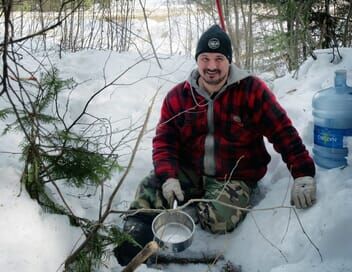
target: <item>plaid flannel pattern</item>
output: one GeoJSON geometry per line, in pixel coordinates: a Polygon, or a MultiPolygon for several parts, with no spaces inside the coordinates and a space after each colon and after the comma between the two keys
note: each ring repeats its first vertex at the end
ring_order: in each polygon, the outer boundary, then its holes
{"type": "MultiPolygon", "coordinates": [[[[275,150],[280,153],[289,170],[294,178],[302,176],[315,176],[315,170],[314,163],[292,123],[285,111],[279,104],[273,94],[261,79],[250,76],[228,87],[214,99],[214,139],[216,172],[215,176],[218,180],[231,179],[243,180],[249,185],[253,185],[265,175],[270,157],[265,147],[263,135],[273,144],[275,150]],[[238,166],[234,169],[237,162],[238,166]]],[[[190,168],[200,175],[204,175],[204,150],[205,138],[208,132],[207,111],[207,100],[192,89],[190,82],[186,81],[177,85],[169,92],[164,100],[161,111],[161,116],[153,142],[153,159],[156,175],[163,181],[170,177],[176,177],[180,165],[190,168]]]]}

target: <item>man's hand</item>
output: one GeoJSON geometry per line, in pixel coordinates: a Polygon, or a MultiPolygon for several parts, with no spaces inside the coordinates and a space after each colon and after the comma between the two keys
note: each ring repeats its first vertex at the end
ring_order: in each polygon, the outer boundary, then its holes
{"type": "Polygon", "coordinates": [[[311,206],[312,206],[316,199],[316,183],[313,177],[307,176],[303,177],[300,177],[295,179],[291,191],[291,205],[295,205],[297,209],[303,208],[307,208],[311,206]]]}
{"type": "Polygon", "coordinates": [[[175,198],[176,197],[179,201],[183,201],[184,199],[184,195],[181,188],[179,180],[174,178],[168,178],[162,186],[162,193],[164,197],[167,201],[170,207],[174,206],[173,205],[173,203],[172,203],[175,198]]]}

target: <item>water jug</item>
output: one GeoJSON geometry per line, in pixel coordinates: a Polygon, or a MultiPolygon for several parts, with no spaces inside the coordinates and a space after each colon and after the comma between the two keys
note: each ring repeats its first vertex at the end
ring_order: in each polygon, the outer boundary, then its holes
{"type": "Polygon", "coordinates": [[[346,85],[346,70],[337,70],[335,73],[334,86],[320,91],[315,94],[312,101],[314,122],[314,138],[313,155],[315,163],[320,166],[327,169],[341,167],[347,165],[348,148],[348,144],[352,139],[352,88],[346,85]]]}

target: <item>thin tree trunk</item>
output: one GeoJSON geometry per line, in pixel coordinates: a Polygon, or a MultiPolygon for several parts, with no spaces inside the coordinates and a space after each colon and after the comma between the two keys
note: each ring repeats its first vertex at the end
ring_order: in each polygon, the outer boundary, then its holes
{"type": "Polygon", "coordinates": [[[8,68],[7,60],[8,48],[8,43],[10,39],[10,25],[11,27],[10,17],[12,5],[12,0],[2,0],[2,11],[4,14],[4,43],[2,55],[3,68],[2,75],[2,89],[0,92],[0,96],[7,92],[8,68]]]}
{"type": "Polygon", "coordinates": [[[251,65],[251,61],[253,52],[251,52],[253,35],[252,34],[252,16],[251,3],[252,1],[250,0],[250,2],[248,5],[248,14],[247,16],[246,11],[242,0],[240,2],[241,13],[242,15],[243,25],[243,29],[245,37],[245,42],[244,63],[244,68],[249,69],[251,65]],[[248,17],[248,21],[247,22],[246,17],[248,17]]]}
{"type": "Polygon", "coordinates": [[[241,56],[240,35],[239,17],[238,6],[237,0],[233,0],[233,6],[235,22],[235,30],[233,27],[232,21],[230,20],[229,11],[229,5],[226,5],[224,9],[225,18],[227,26],[229,36],[230,36],[232,43],[233,50],[234,56],[234,63],[240,67],[241,67],[241,56]]]}
{"type": "Polygon", "coordinates": [[[168,34],[169,38],[170,54],[171,55],[173,55],[172,38],[172,32],[171,23],[170,6],[170,2],[171,1],[167,0],[167,6],[168,20],[169,36],[168,34]]]}
{"type": "Polygon", "coordinates": [[[253,41],[254,43],[253,34],[253,21],[252,23],[253,15],[253,1],[251,0],[249,0],[249,12],[248,16],[249,34],[249,43],[248,47],[249,63],[248,69],[249,67],[252,71],[253,69],[254,64],[253,62],[254,58],[253,53],[254,55],[254,50],[253,41]]]}
{"type": "Polygon", "coordinates": [[[142,2],[142,0],[139,0],[140,5],[142,9],[144,18],[146,25],[146,29],[148,34],[150,45],[151,45],[154,56],[160,69],[162,69],[162,67],[159,60],[153,43],[151,35],[149,28],[148,19],[146,14],[145,7],[142,2]]]}
{"type": "MultiPolygon", "coordinates": [[[[41,0],[39,2],[40,14],[40,18],[41,28],[43,29],[45,28],[44,19],[44,18],[43,1],[41,0]]],[[[42,37],[43,39],[43,46],[45,52],[46,50],[46,33],[44,32],[42,37]]]]}
{"type": "Polygon", "coordinates": [[[351,41],[349,36],[350,34],[350,22],[352,15],[352,1],[350,0],[349,3],[348,16],[347,14],[346,22],[344,28],[343,42],[343,46],[348,47],[351,45],[351,41]]]}

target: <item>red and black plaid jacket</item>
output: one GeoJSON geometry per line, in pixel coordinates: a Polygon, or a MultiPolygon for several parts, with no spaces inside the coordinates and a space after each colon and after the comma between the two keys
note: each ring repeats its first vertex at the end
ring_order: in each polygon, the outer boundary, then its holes
{"type": "MultiPolygon", "coordinates": [[[[273,144],[275,150],[281,154],[283,160],[294,177],[315,176],[315,166],[296,130],[293,126],[284,109],[280,106],[272,93],[263,81],[253,76],[250,76],[230,85],[213,100],[213,136],[215,167],[214,176],[219,180],[228,179],[232,171],[231,179],[237,179],[244,180],[248,185],[252,186],[265,175],[270,158],[263,141],[263,135],[273,144]],[[237,161],[239,165],[234,169],[237,161]]],[[[209,115],[208,110],[209,105],[207,99],[194,90],[188,80],[177,85],[169,92],[164,100],[161,111],[161,117],[156,130],[156,135],[153,140],[153,160],[156,175],[163,181],[171,177],[177,178],[177,173],[180,166],[194,169],[200,176],[205,174],[204,164],[205,144],[205,136],[209,133],[208,122],[209,115]]]]}

